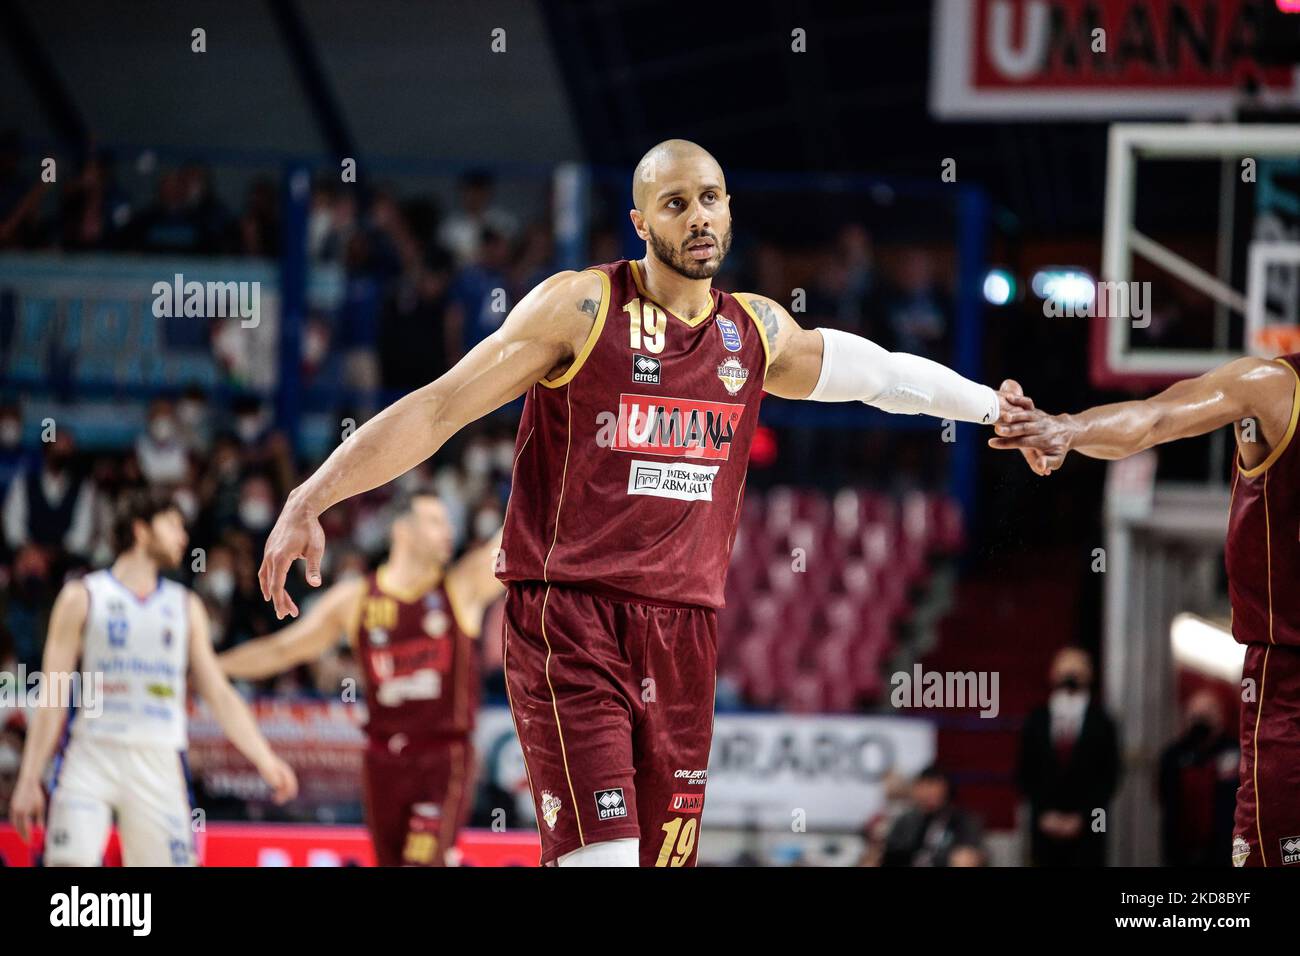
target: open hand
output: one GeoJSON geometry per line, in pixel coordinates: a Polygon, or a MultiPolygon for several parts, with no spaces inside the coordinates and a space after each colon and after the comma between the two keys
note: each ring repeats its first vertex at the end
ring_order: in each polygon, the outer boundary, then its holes
{"type": "Polygon", "coordinates": [[[289,567],[300,557],[306,561],[306,581],[315,588],[321,584],[321,563],[323,556],[325,539],[324,532],[317,517],[291,496],[268,537],[258,577],[263,598],[272,602],[278,619],[287,615],[296,617],[299,609],[286,591],[285,584],[289,567]]]}
{"type": "Polygon", "coordinates": [[[995,437],[988,440],[989,446],[996,449],[1016,449],[1021,451],[1030,467],[1039,475],[1049,475],[1060,466],[1069,450],[1069,416],[1053,416],[1035,408],[1031,400],[1024,396],[1017,383],[1007,379],[999,393],[1003,412],[994,426],[995,437]]]}
{"type": "MultiPolygon", "coordinates": [[[[1043,415],[1035,407],[1032,399],[1025,395],[1018,381],[1008,379],[1003,382],[998,392],[1000,411],[999,419],[995,424],[995,431],[1002,434],[1000,430],[1004,425],[1029,421],[1032,415],[1043,415]]],[[[990,446],[996,448],[1019,448],[1027,463],[1034,472],[1040,475],[1047,475],[1058,465],[1052,465],[1044,454],[1035,448],[1019,445],[1005,445],[995,444],[996,439],[989,439],[990,446]]]]}

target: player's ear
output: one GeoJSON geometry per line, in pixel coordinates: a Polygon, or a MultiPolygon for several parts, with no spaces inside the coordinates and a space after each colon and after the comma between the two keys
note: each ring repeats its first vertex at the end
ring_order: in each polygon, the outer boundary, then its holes
{"type": "Polygon", "coordinates": [[[639,210],[634,207],[629,210],[629,217],[639,238],[643,240],[648,240],[649,236],[648,231],[646,230],[644,217],[639,210]]]}

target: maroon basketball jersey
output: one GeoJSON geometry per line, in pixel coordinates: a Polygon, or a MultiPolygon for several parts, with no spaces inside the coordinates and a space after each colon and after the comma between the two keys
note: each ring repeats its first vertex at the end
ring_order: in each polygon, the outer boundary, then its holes
{"type": "Polygon", "coordinates": [[[646,294],[638,265],[621,261],[592,268],[602,281],[602,299],[591,333],[571,367],[554,380],[543,380],[528,391],[516,444],[516,458],[497,574],[502,581],[531,580],[573,586],[610,597],[674,605],[722,607],[724,584],[741,503],[752,434],[757,423],[769,349],[761,323],[740,298],[714,289],[708,306],[691,318],[678,317],[646,294]]]}
{"type": "Polygon", "coordinates": [[[404,742],[418,742],[430,738],[464,735],[472,730],[479,686],[477,647],[467,623],[458,615],[445,588],[440,584],[418,593],[403,594],[385,585],[383,566],[368,577],[356,631],[356,644],[364,676],[368,719],[366,728],[371,740],[399,750],[404,742]]]}
{"type": "Polygon", "coordinates": [[[1298,375],[1287,432],[1268,457],[1255,468],[1244,468],[1238,454],[1232,493],[1225,557],[1232,610],[1232,632],[1237,642],[1300,646],[1300,512],[1300,451],[1293,443],[1300,406],[1300,353],[1277,358],[1298,375]]]}

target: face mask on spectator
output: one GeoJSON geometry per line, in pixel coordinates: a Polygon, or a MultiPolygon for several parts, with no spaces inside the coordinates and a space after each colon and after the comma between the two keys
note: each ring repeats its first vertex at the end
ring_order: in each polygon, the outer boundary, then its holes
{"type": "Polygon", "coordinates": [[[500,440],[494,447],[494,462],[497,469],[502,472],[508,474],[512,471],[514,460],[514,443],[506,440],[500,440]]]}
{"type": "Polygon", "coordinates": [[[198,502],[196,494],[190,488],[180,488],[175,492],[173,499],[181,512],[186,524],[192,523],[198,514],[198,502]]]}
{"type": "Polygon", "coordinates": [[[251,444],[256,441],[262,431],[262,424],[261,417],[256,415],[246,415],[238,418],[236,424],[236,432],[241,441],[245,444],[251,444]]]}
{"type": "Polygon", "coordinates": [[[472,476],[481,477],[490,471],[492,462],[491,453],[484,445],[474,445],[466,451],[464,461],[467,473],[472,476]]]}
{"type": "Polygon", "coordinates": [[[474,528],[475,536],[479,539],[485,539],[491,537],[501,525],[501,516],[496,510],[486,510],[478,513],[474,520],[474,528]]]}
{"type": "Polygon", "coordinates": [[[151,420],[149,427],[149,433],[154,442],[161,444],[165,444],[171,441],[175,434],[175,423],[170,416],[162,416],[151,420]]]}
{"type": "Polygon", "coordinates": [[[205,409],[202,403],[194,401],[187,401],[181,403],[177,408],[177,415],[181,422],[190,428],[195,427],[203,421],[205,409]]]}
{"type": "Polygon", "coordinates": [[[258,532],[263,531],[270,527],[274,516],[270,503],[260,498],[242,500],[239,507],[239,515],[241,523],[250,530],[258,532]]]}
{"type": "Polygon", "coordinates": [[[228,569],[222,568],[211,571],[205,578],[205,588],[210,595],[221,604],[225,604],[229,602],[234,593],[236,583],[233,572],[228,569]]]}
{"type": "Polygon", "coordinates": [[[7,419],[0,423],[0,446],[7,448],[12,448],[16,447],[20,444],[22,436],[22,426],[19,421],[12,419],[7,419]]]}

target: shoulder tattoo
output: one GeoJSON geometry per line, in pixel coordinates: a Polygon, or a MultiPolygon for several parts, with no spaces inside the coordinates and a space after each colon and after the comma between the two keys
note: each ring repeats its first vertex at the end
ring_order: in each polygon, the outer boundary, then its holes
{"type": "Polygon", "coordinates": [[[746,297],[754,313],[760,320],[765,331],[770,349],[775,349],[780,325],[775,309],[764,299],[755,297],[746,297]]]}
{"type": "Polygon", "coordinates": [[[579,311],[589,314],[594,317],[598,314],[599,304],[596,300],[590,298],[586,298],[578,305],[579,311]]]}

